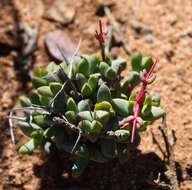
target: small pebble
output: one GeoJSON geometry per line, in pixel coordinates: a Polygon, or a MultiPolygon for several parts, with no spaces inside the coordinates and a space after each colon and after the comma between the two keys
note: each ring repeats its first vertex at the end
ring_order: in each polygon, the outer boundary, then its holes
{"type": "Polygon", "coordinates": [[[184,69],[177,69],[176,72],[177,75],[182,76],[186,73],[184,69]]]}
{"type": "Polygon", "coordinates": [[[148,33],[150,34],[147,34],[145,38],[145,42],[150,44],[154,42],[154,37],[152,33],[148,33]]]}

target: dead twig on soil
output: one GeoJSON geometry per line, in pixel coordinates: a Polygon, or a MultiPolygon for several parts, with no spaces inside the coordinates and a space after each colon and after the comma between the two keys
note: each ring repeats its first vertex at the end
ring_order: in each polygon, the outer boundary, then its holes
{"type": "Polygon", "coordinates": [[[28,57],[30,55],[36,50],[37,46],[37,42],[38,38],[39,30],[37,26],[33,27],[34,28],[25,25],[21,25],[20,28],[23,44],[22,50],[22,54],[24,57],[28,57]]]}
{"type": "MultiPolygon", "coordinates": [[[[83,137],[87,138],[90,136],[85,133],[82,133],[81,128],[78,126],[76,126],[70,123],[64,118],[59,117],[55,116],[52,119],[52,120],[55,124],[62,125],[66,128],[67,128],[72,131],[76,133],[81,135],[83,137]]],[[[103,133],[97,138],[110,139],[117,139],[117,136],[116,136],[114,131],[108,131],[107,133],[103,133]]]]}
{"type": "Polygon", "coordinates": [[[158,148],[163,155],[163,156],[165,160],[166,155],[163,149],[160,144],[156,138],[154,133],[153,132],[152,130],[151,132],[152,136],[152,140],[154,144],[156,144],[158,148]]]}
{"type": "Polygon", "coordinates": [[[104,11],[112,27],[111,30],[112,30],[112,34],[117,42],[121,44],[122,44],[122,48],[123,48],[126,54],[130,55],[132,52],[132,50],[130,46],[124,42],[123,34],[122,33],[121,28],[122,28],[119,24],[115,19],[112,14],[109,8],[108,7],[104,7],[104,11]]]}
{"type": "Polygon", "coordinates": [[[148,27],[148,26],[141,22],[134,20],[133,19],[130,23],[131,28],[133,29],[138,33],[148,34],[153,32],[151,28],[148,27]]]}
{"type": "Polygon", "coordinates": [[[166,174],[169,180],[170,180],[171,190],[179,190],[179,186],[176,173],[176,167],[175,162],[174,149],[176,142],[177,139],[176,138],[175,132],[174,130],[172,131],[173,141],[171,144],[168,137],[167,125],[166,120],[166,114],[163,118],[162,122],[162,126],[159,127],[160,132],[161,131],[165,145],[166,149],[167,157],[166,163],[167,167],[167,171],[166,174]]]}

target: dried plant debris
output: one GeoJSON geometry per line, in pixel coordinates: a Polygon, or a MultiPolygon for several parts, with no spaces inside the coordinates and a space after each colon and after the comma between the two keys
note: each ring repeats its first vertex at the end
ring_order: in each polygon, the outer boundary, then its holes
{"type": "Polygon", "coordinates": [[[58,30],[57,31],[49,32],[45,38],[45,45],[51,57],[58,61],[62,61],[63,59],[63,55],[61,54],[64,54],[67,59],[70,59],[70,57],[80,55],[80,53],[81,52],[77,51],[77,47],[79,49],[80,42],[79,40],[79,44],[74,43],[69,36],[65,35],[62,31],[58,30]],[[60,51],[61,50],[63,51],[60,51]]]}

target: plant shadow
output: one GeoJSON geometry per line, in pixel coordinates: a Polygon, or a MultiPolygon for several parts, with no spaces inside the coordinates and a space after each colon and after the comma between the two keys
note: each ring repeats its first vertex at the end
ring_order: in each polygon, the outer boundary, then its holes
{"type": "Polygon", "coordinates": [[[82,175],[78,178],[72,178],[70,175],[70,169],[72,165],[72,161],[62,156],[58,153],[53,154],[48,156],[46,161],[41,165],[34,165],[34,172],[37,177],[41,179],[40,182],[40,190],[83,190],[146,190],[160,190],[165,188],[160,187],[153,181],[157,180],[159,173],[161,173],[161,180],[167,184],[168,180],[164,174],[166,167],[164,161],[162,161],[158,155],[153,152],[142,154],[140,150],[135,150],[132,154],[130,160],[125,163],[121,164],[116,161],[112,161],[106,164],[102,164],[91,162],[90,163],[82,175]]]}

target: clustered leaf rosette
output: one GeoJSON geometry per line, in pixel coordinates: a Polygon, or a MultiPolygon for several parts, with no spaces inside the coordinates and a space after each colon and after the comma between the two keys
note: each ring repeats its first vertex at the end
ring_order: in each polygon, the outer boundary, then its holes
{"type": "Polygon", "coordinates": [[[19,148],[19,152],[24,153],[31,153],[39,146],[44,147],[45,151],[49,152],[55,147],[60,150],[70,153],[74,158],[74,164],[72,168],[72,174],[76,176],[80,175],[90,160],[102,163],[114,159],[118,159],[122,162],[129,158],[131,149],[135,148],[140,142],[140,133],[146,130],[151,123],[164,115],[164,111],[160,106],[160,96],[152,96],[146,93],[146,88],[149,83],[153,82],[155,78],[152,69],[155,65],[151,57],[142,57],[140,53],[134,53],[131,60],[131,63],[133,71],[129,72],[127,80],[123,82],[122,71],[126,69],[126,61],[122,59],[112,59],[109,55],[104,62],[102,57],[97,54],[78,57],[70,61],[65,61],[60,64],[50,63],[47,68],[39,68],[35,70],[32,81],[35,88],[29,93],[28,97],[24,96],[20,97],[21,105],[26,109],[25,114],[25,120],[19,122],[22,132],[30,138],[28,142],[19,148]],[[142,92],[137,93],[135,87],[141,85],[142,92]],[[146,84],[143,80],[149,75],[149,71],[151,74],[146,84]],[[137,111],[137,106],[139,102],[139,111],[137,111]],[[146,87],[142,90],[144,83],[146,87]],[[135,116],[138,119],[134,120],[135,116]]]}

